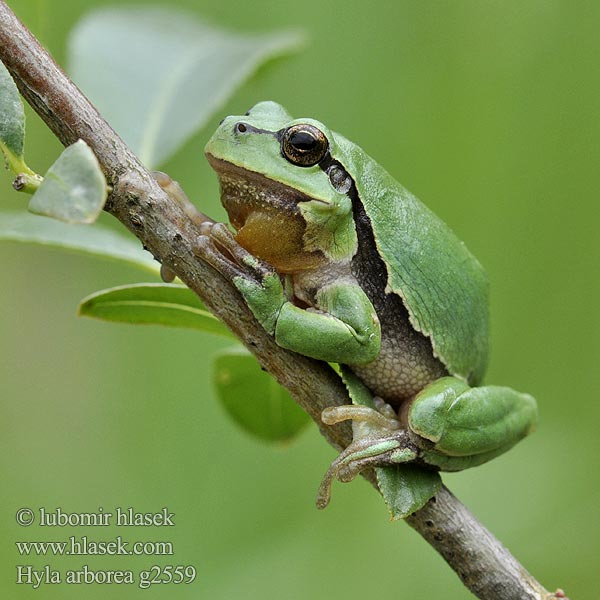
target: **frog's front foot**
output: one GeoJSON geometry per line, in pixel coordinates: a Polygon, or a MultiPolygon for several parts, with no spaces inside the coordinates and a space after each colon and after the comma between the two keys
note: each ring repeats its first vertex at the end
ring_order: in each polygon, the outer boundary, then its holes
{"type": "Polygon", "coordinates": [[[418,457],[418,449],[409,438],[409,434],[400,424],[393,409],[378,398],[374,398],[376,409],[365,406],[347,405],[327,408],[322,411],[321,420],[329,426],[345,420],[353,420],[354,441],[332,462],[321,483],[317,497],[317,507],[323,509],[329,504],[332,482],[335,477],[341,482],[348,482],[355,478],[359,473],[368,468],[387,466],[413,460],[418,457]]]}
{"type": "Polygon", "coordinates": [[[253,255],[238,244],[228,227],[223,223],[205,223],[200,226],[200,235],[197,239],[195,253],[232,283],[236,287],[259,322],[268,333],[273,334],[280,311],[286,299],[282,283],[279,275],[269,264],[253,255]]]}

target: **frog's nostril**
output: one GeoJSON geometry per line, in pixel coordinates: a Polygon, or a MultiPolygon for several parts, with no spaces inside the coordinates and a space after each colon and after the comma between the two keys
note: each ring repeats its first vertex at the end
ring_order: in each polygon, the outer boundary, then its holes
{"type": "Polygon", "coordinates": [[[238,124],[237,122],[234,129],[236,133],[245,133],[247,130],[247,126],[243,123],[239,122],[238,124]]]}

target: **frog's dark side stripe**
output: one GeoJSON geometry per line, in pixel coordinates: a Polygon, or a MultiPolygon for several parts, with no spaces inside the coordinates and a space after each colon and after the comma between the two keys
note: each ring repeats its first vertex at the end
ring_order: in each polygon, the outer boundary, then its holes
{"type": "Polygon", "coordinates": [[[410,366],[417,356],[424,371],[422,375],[425,380],[432,381],[447,374],[445,367],[434,355],[430,339],[414,329],[410,322],[408,311],[401,298],[396,293],[387,293],[388,275],[384,261],[378,253],[371,222],[359,197],[354,180],[348,173],[342,164],[327,154],[318,165],[326,172],[331,172],[332,165],[343,170],[352,182],[347,194],[352,202],[352,209],[358,242],[357,252],[352,258],[352,272],[372,303],[381,325],[382,339],[381,352],[375,362],[380,363],[378,368],[371,363],[366,369],[353,365],[353,370],[358,374],[374,393],[382,396],[396,406],[416,393],[423,382],[420,378],[412,379],[410,366]],[[402,389],[391,389],[380,383],[390,378],[380,376],[380,371],[394,370],[400,379],[405,379],[402,374],[406,370],[406,382],[402,389]]]}

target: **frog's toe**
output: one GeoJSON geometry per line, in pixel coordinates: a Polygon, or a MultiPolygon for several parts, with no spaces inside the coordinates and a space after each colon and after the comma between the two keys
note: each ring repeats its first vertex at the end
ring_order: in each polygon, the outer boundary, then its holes
{"type": "Polygon", "coordinates": [[[351,420],[358,423],[367,423],[382,430],[389,431],[398,430],[401,426],[394,411],[389,407],[393,413],[383,413],[382,411],[365,406],[353,405],[342,405],[340,406],[328,407],[323,410],[321,414],[321,420],[328,425],[333,425],[346,420],[351,420]]]}
{"type": "Polygon", "coordinates": [[[396,412],[392,406],[384,401],[381,397],[377,396],[373,396],[373,401],[376,410],[383,415],[383,416],[391,421],[398,421],[398,416],[396,412]]]}
{"type": "Polygon", "coordinates": [[[204,236],[210,236],[212,231],[214,224],[216,223],[207,221],[208,222],[201,223],[198,228],[199,235],[204,236]]]}
{"type": "Polygon", "coordinates": [[[196,238],[195,246],[193,250],[196,255],[211,266],[229,280],[232,281],[236,278],[241,277],[246,277],[245,273],[241,270],[239,266],[229,258],[225,256],[221,250],[215,244],[212,236],[206,235],[201,235],[196,238]]]}
{"type": "Polygon", "coordinates": [[[214,221],[210,217],[199,211],[189,199],[183,189],[177,181],[172,179],[169,175],[161,171],[152,171],[151,174],[163,191],[174,201],[178,204],[187,216],[195,225],[199,226],[203,223],[211,223],[214,221]]]}
{"type": "Polygon", "coordinates": [[[214,241],[228,250],[232,250],[240,247],[235,240],[233,235],[227,224],[221,222],[212,224],[210,231],[210,235],[214,241]]]}
{"type": "Polygon", "coordinates": [[[161,171],[156,170],[151,172],[151,174],[160,187],[164,190],[168,190],[170,186],[174,183],[174,180],[167,174],[161,171]]]}
{"type": "Polygon", "coordinates": [[[161,264],[160,271],[160,275],[162,280],[166,283],[171,283],[175,280],[176,276],[176,274],[168,267],[164,264],[161,264]]]}
{"type": "Polygon", "coordinates": [[[322,509],[326,508],[330,501],[331,495],[332,482],[352,459],[352,454],[358,450],[358,442],[353,442],[333,461],[322,479],[318,492],[316,502],[317,508],[322,509]]]}

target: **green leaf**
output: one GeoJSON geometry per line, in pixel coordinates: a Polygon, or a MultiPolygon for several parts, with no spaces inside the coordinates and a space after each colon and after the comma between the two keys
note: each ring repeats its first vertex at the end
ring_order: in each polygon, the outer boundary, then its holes
{"type": "Polygon", "coordinates": [[[424,469],[418,466],[410,464],[399,464],[394,466],[375,469],[379,487],[390,512],[391,520],[398,520],[406,517],[423,507],[441,488],[442,482],[439,472],[424,469]]]}
{"type": "Polygon", "coordinates": [[[78,311],[80,315],[115,322],[122,322],[134,324],[154,324],[168,326],[190,328],[228,337],[233,337],[230,331],[206,309],[198,297],[188,288],[182,285],[142,283],[122,286],[96,292],[81,301],[78,311]]]}
{"type": "Polygon", "coordinates": [[[17,88],[10,74],[2,62],[0,62],[0,148],[5,154],[10,167],[15,173],[19,171],[20,164],[23,160],[25,125],[25,118],[23,104],[17,88]]]}
{"type": "Polygon", "coordinates": [[[177,10],[157,7],[120,7],[96,10],[81,20],[72,32],[69,43],[69,62],[71,76],[130,147],[148,167],[153,167],[167,160],[228,98],[237,87],[268,59],[289,52],[303,40],[296,31],[257,35],[234,33],[199,21],[195,15],[177,10]]]}
{"type": "Polygon", "coordinates": [[[350,368],[345,365],[340,365],[340,373],[353,405],[366,406],[370,408],[375,408],[372,394],[368,387],[363,382],[350,368]]]}
{"type": "Polygon", "coordinates": [[[264,440],[271,441],[286,441],[297,435],[310,420],[308,416],[292,399],[286,389],[281,386],[267,373],[262,371],[255,358],[244,349],[234,348],[221,353],[216,357],[214,365],[214,380],[218,397],[228,414],[246,431],[264,440]]]}
{"type": "Polygon", "coordinates": [[[139,241],[132,237],[126,237],[98,223],[93,228],[83,225],[69,225],[52,219],[44,218],[25,213],[0,212],[0,241],[20,242],[46,245],[126,262],[150,272],[158,274],[160,266],[149,253],[143,250],[139,241]]]}
{"type": "Polygon", "coordinates": [[[79,140],[64,150],[45,175],[42,183],[31,199],[29,205],[30,212],[41,215],[47,216],[70,223],[91,223],[95,221],[101,212],[107,197],[107,184],[96,157],[87,144],[83,140],[79,140]]]}

